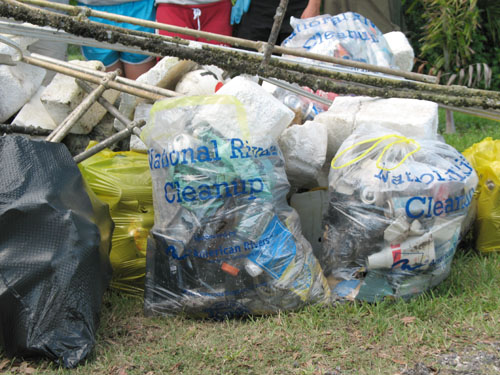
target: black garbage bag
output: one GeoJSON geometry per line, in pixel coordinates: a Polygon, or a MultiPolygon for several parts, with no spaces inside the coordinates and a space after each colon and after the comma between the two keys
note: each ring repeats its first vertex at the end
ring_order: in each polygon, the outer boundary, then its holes
{"type": "Polygon", "coordinates": [[[85,186],[79,170],[64,145],[30,140],[17,136],[0,136],[0,342],[9,356],[46,356],[69,368],[75,367],[90,352],[94,345],[103,294],[109,283],[111,275],[109,259],[110,242],[113,226],[107,206],[95,198],[85,186]]]}

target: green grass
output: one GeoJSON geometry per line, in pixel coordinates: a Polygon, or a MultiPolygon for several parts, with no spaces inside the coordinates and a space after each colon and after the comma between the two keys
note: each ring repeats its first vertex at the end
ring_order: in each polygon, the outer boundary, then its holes
{"type": "Polygon", "coordinates": [[[440,109],[439,112],[439,131],[443,136],[446,142],[454,147],[461,152],[475,143],[479,142],[486,137],[491,137],[494,139],[500,139],[500,122],[472,116],[455,112],[454,115],[456,129],[456,133],[452,134],[445,134],[445,111],[440,109]]]}
{"type": "Polygon", "coordinates": [[[68,61],[75,60],[85,60],[81,52],[80,46],[70,44],[68,45],[67,54],[67,59],[68,61]]]}
{"type": "MultiPolygon", "coordinates": [[[[169,374],[400,374],[406,368],[412,369],[417,363],[423,363],[441,374],[461,374],[439,362],[440,355],[452,352],[458,353],[471,347],[498,356],[498,350],[491,344],[500,343],[500,252],[482,256],[474,250],[472,238],[468,235],[455,254],[450,275],[444,282],[426,293],[409,301],[387,300],[376,304],[360,303],[344,303],[334,307],[310,306],[298,312],[286,312],[277,315],[219,322],[196,320],[179,317],[147,318],[142,314],[142,300],[110,292],[105,295],[100,327],[97,334],[95,349],[83,365],[71,371],[62,369],[48,360],[24,361],[20,358],[8,359],[0,353],[0,372],[15,374],[169,374]]],[[[486,136],[498,137],[497,123],[460,115],[456,117],[457,136],[444,135],[447,141],[462,150],[486,136]]],[[[495,368],[486,364],[477,374],[497,374],[495,368]]]]}

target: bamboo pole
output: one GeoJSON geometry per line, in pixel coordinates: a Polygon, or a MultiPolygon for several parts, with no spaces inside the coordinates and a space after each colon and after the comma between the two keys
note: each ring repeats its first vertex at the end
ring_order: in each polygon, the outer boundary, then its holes
{"type": "MultiPolygon", "coordinates": [[[[200,48],[187,48],[176,44],[156,43],[149,43],[145,46],[143,41],[126,34],[111,31],[100,23],[94,27],[101,38],[126,45],[138,46],[163,55],[169,55],[192,60],[204,64],[211,64],[216,65],[227,71],[261,75],[267,77],[272,77],[309,86],[313,89],[321,88],[326,91],[332,91],[342,94],[351,94],[386,97],[396,97],[431,100],[443,105],[463,107],[499,108],[499,93],[482,90],[474,90],[462,87],[458,90],[452,87],[405,81],[400,81],[378,77],[362,76],[356,74],[333,72],[318,68],[308,67],[298,63],[286,62],[274,57],[263,71],[258,70],[262,56],[250,55],[245,52],[204,45],[200,48]],[[409,85],[419,85],[418,90],[405,90],[409,85]],[[332,79],[342,81],[336,83],[332,79]]],[[[89,31],[85,25],[66,16],[58,15],[51,15],[52,19],[39,11],[37,16],[29,7],[12,0],[4,0],[0,5],[0,14],[37,24],[45,25],[49,24],[54,27],[60,27],[77,36],[89,31]]]]}
{"type": "Polygon", "coordinates": [[[126,138],[135,131],[140,129],[145,123],[144,119],[138,121],[130,122],[128,126],[90,148],[75,156],[73,159],[77,164],[85,160],[117,142],[126,138]]]}
{"type": "MultiPolygon", "coordinates": [[[[23,56],[22,61],[29,64],[58,72],[75,78],[79,78],[96,84],[100,84],[102,78],[75,70],[74,69],[61,66],[29,56],[23,56]]],[[[111,80],[108,84],[109,88],[154,101],[164,99],[165,96],[128,86],[111,80]]]]}
{"type": "MultiPolygon", "coordinates": [[[[186,28],[123,16],[97,11],[84,7],[77,7],[69,5],[48,2],[43,0],[2,0],[8,2],[19,2],[44,7],[50,8],[66,12],[72,16],[87,17],[91,16],[115,21],[129,23],[155,29],[163,30],[175,33],[187,35],[198,38],[217,41],[237,47],[241,47],[258,51],[262,51],[264,42],[260,41],[254,41],[186,28]]],[[[407,72],[360,62],[352,60],[347,60],[324,55],[316,54],[283,47],[273,46],[272,52],[282,54],[287,54],[293,56],[306,58],[369,71],[373,72],[377,72],[419,81],[436,83],[436,77],[411,72],[407,72]]],[[[168,38],[171,40],[176,38],[168,38]]],[[[178,39],[174,42],[178,43],[178,39]]]]}
{"type": "MultiPolygon", "coordinates": [[[[143,42],[132,37],[125,30],[125,34],[115,32],[109,33],[109,28],[98,23],[92,25],[101,39],[145,48],[149,51],[163,55],[169,55],[192,60],[201,64],[213,64],[231,72],[235,72],[267,75],[254,69],[249,70],[246,66],[254,64],[260,65],[261,55],[248,55],[248,51],[229,50],[225,47],[205,45],[195,51],[176,44],[156,43],[152,41],[145,46],[143,42]],[[250,64],[245,64],[241,61],[248,61],[250,64]]],[[[500,100],[500,93],[491,91],[472,89],[460,86],[447,86],[402,80],[398,80],[351,73],[334,72],[330,70],[316,67],[305,66],[296,62],[289,62],[273,57],[269,64],[283,69],[321,76],[320,80],[329,79],[352,82],[370,86],[383,87],[394,89],[407,89],[421,92],[416,97],[422,98],[427,96],[425,92],[441,95],[440,100],[446,95],[470,97],[477,96],[476,103],[484,98],[496,100],[500,100]]],[[[85,23],[73,20],[68,21],[68,17],[56,14],[49,17],[42,14],[34,15],[30,7],[12,0],[3,0],[0,4],[0,14],[16,18],[36,24],[45,25],[62,28],[71,33],[82,36],[87,32],[85,23]],[[16,11],[15,6],[16,2],[22,8],[22,12],[16,11]],[[78,33],[71,28],[78,28],[78,33]]],[[[274,77],[287,80],[286,73],[274,77]]],[[[484,104],[485,108],[490,108],[487,99],[484,104]]],[[[408,93],[402,97],[409,97],[408,93]]]]}
{"type": "Polygon", "coordinates": [[[77,122],[97,100],[104,92],[107,88],[107,84],[117,76],[117,71],[115,71],[110,73],[102,79],[100,83],[78,106],[61,122],[45,140],[48,141],[58,143],[69,133],[71,129],[77,122]]]}
{"type": "Polygon", "coordinates": [[[263,68],[269,63],[271,56],[273,50],[277,40],[281,27],[288,5],[288,0],[280,0],[280,2],[275,13],[274,20],[267,44],[264,47],[263,56],[262,61],[260,67],[263,68]]]}
{"type": "MultiPolygon", "coordinates": [[[[119,76],[114,80],[118,83],[126,85],[155,94],[166,97],[174,97],[181,96],[181,94],[174,91],[146,84],[120,76],[119,76]]],[[[66,62],[59,60],[46,56],[33,53],[30,56],[30,57],[62,67],[74,70],[75,71],[88,74],[93,75],[97,77],[102,78],[107,74],[101,71],[95,70],[82,66],[66,62]]]]}

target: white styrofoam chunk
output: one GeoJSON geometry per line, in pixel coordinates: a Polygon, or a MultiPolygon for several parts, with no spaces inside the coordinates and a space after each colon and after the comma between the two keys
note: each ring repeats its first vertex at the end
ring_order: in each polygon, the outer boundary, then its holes
{"type": "Polygon", "coordinates": [[[14,66],[0,65],[0,122],[4,122],[17,112],[34,95],[40,86],[45,75],[45,70],[34,66],[23,63],[19,63],[14,66]]]}
{"type": "Polygon", "coordinates": [[[358,128],[362,126],[370,128],[375,125],[380,126],[394,130],[409,138],[413,138],[436,139],[437,135],[438,121],[438,105],[433,102],[422,100],[395,98],[383,99],[374,98],[373,100],[363,102],[360,110],[357,114],[355,120],[355,127],[358,128]]]}
{"type": "Polygon", "coordinates": [[[325,124],[312,121],[308,121],[302,125],[294,125],[286,129],[281,135],[278,141],[285,160],[285,167],[288,178],[292,185],[298,187],[307,187],[316,185],[318,175],[326,159],[327,145],[327,128],[325,124]]]}
{"type": "MultiPolygon", "coordinates": [[[[256,83],[243,77],[239,76],[232,79],[217,91],[216,95],[231,95],[237,98],[245,107],[249,132],[252,143],[259,144],[268,142],[270,138],[276,140],[287,127],[294,117],[294,112],[256,83]]],[[[221,121],[216,125],[218,130],[224,135],[235,131],[240,134],[239,129],[232,129],[232,125],[221,121]]]]}
{"type": "Polygon", "coordinates": [[[364,127],[369,132],[372,128],[381,126],[398,132],[411,138],[437,139],[438,107],[436,103],[422,100],[394,98],[386,99],[363,97],[338,96],[334,101],[328,111],[318,114],[314,121],[326,124],[328,131],[328,139],[327,162],[332,159],[342,143],[357,127],[364,127]]]}
{"type": "Polygon", "coordinates": [[[314,251],[321,251],[322,243],[321,241],[323,233],[322,222],[323,212],[328,206],[328,192],[325,190],[316,190],[307,192],[293,194],[290,201],[290,205],[296,210],[300,218],[302,233],[311,245],[314,251]]]}
{"type": "MultiPolygon", "coordinates": [[[[171,57],[167,56],[162,59],[152,68],[137,78],[137,82],[154,86],[157,86],[164,80],[168,73],[180,60],[176,57],[171,57]]],[[[145,100],[133,95],[122,92],[120,99],[119,111],[126,117],[131,120],[133,119],[136,106],[145,100]]],[[[122,129],[123,127],[119,121],[115,119],[115,129],[122,129]]]]}
{"type": "Polygon", "coordinates": [[[353,96],[338,96],[327,111],[317,114],[314,121],[325,124],[327,126],[328,138],[328,143],[326,161],[329,162],[333,158],[343,142],[354,130],[356,116],[361,107],[361,103],[373,99],[368,97],[353,96]]]}
{"type": "Polygon", "coordinates": [[[39,90],[33,96],[28,103],[25,104],[17,115],[14,119],[12,123],[16,125],[28,127],[33,126],[51,130],[55,129],[56,124],[50,116],[41,102],[40,97],[45,88],[44,86],[40,86],[39,90]]]}
{"type": "Polygon", "coordinates": [[[394,59],[394,63],[398,69],[404,71],[411,72],[414,64],[414,51],[404,33],[397,31],[393,31],[383,35],[393,53],[394,59]]]}
{"type": "MultiPolygon", "coordinates": [[[[53,120],[58,125],[81,103],[88,94],[82,89],[78,85],[75,78],[61,74],[57,74],[41,95],[41,101],[53,120]]],[[[97,125],[107,112],[100,104],[95,102],[75,124],[69,133],[78,134],[88,134],[97,125]]],[[[96,70],[104,70],[103,64],[99,61],[79,61],[75,60],[70,63],[87,67],[96,70]]],[[[119,95],[118,91],[108,89],[101,95],[111,103],[115,102],[119,95]]]]}
{"type": "MultiPolygon", "coordinates": [[[[4,122],[17,112],[34,95],[40,86],[45,75],[46,71],[42,68],[20,62],[14,66],[0,65],[0,122],[4,122]]],[[[38,40],[34,38],[10,36],[9,34],[8,38],[19,45],[23,51],[31,44],[38,40]]],[[[0,43],[0,53],[9,55],[15,58],[20,52],[4,43],[0,43]]]]}

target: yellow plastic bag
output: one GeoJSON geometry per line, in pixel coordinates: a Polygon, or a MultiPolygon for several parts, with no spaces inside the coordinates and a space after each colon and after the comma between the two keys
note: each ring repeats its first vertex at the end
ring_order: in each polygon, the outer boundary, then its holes
{"type": "Polygon", "coordinates": [[[115,224],[112,240],[110,259],[113,269],[113,278],[111,282],[111,287],[131,294],[143,294],[144,285],[147,239],[150,230],[153,225],[154,217],[152,194],[152,182],[146,154],[129,151],[125,152],[115,152],[104,150],[82,162],[79,165],[82,174],[96,195],[103,201],[108,203],[112,219],[115,224]]]}
{"type": "Polygon", "coordinates": [[[477,217],[475,225],[476,241],[476,246],[479,251],[486,253],[496,251],[500,251],[500,140],[494,140],[490,137],[488,137],[464,151],[464,155],[474,167],[479,177],[479,181],[477,199],[477,217]]]}

